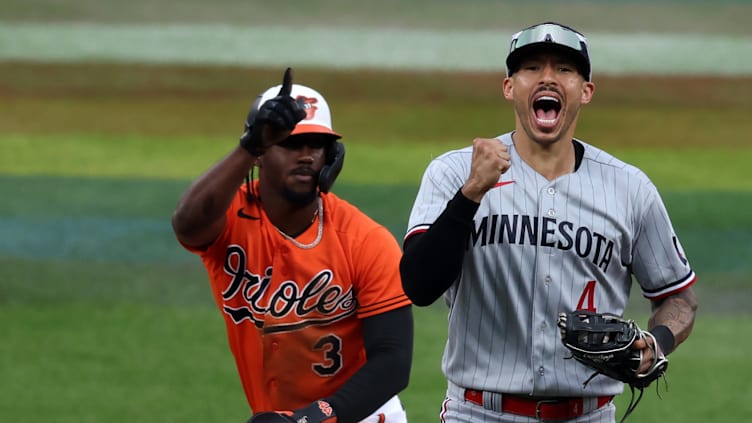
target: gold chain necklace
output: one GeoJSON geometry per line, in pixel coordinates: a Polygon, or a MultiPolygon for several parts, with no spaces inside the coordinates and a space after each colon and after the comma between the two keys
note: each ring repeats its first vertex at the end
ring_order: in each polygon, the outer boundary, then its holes
{"type": "Polygon", "coordinates": [[[304,249],[311,249],[317,246],[320,242],[322,238],[323,234],[323,207],[321,199],[319,197],[318,202],[318,208],[316,213],[314,216],[314,220],[317,214],[319,221],[318,225],[318,229],[316,238],[309,244],[305,244],[301,243],[294,238],[288,235],[273,224],[275,228],[282,236],[290,241],[299,248],[304,249]]]}

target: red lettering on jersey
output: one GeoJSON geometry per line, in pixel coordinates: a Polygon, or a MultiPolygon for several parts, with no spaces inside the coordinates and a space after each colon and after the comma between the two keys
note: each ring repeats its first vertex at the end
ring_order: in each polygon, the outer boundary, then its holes
{"type": "Polygon", "coordinates": [[[596,308],[594,304],[596,281],[592,280],[587,282],[585,287],[579,300],[576,310],[583,310],[592,312],[596,312],[596,308]],[[585,307],[586,302],[587,306],[585,307]]]}

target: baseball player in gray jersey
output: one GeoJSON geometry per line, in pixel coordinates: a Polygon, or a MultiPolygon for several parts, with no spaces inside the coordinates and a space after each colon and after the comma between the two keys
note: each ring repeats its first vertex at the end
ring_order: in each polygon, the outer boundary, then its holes
{"type": "Polygon", "coordinates": [[[432,161],[425,171],[410,217],[400,266],[405,292],[418,307],[431,304],[443,294],[449,309],[449,332],[441,366],[449,384],[440,415],[442,422],[524,422],[543,421],[614,422],[616,413],[612,398],[623,391],[623,383],[601,375],[582,385],[594,372],[569,356],[561,341],[557,324],[558,313],[582,310],[623,315],[634,277],[654,310],[646,328],[655,336],[639,340],[634,348],[643,350],[641,369],[650,367],[654,356],[668,354],[690,335],[698,305],[691,287],[696,279],[655,186],[642,171],[573,136],[581,107],[591,101],[594,91],[586,38],[567,26],[549,22],[523,29],[512,37],[502,95],[515,106],[515,130],[492,139],[475,138],[471,147],[445,153],[432,161]]]}

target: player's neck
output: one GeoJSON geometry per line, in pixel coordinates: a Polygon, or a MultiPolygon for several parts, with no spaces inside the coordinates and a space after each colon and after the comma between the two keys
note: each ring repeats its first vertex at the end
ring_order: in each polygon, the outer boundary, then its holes
{"type": "Polygon", "coordinates": [[[548,180],[553,180],[559,177],[573,172],[575,167],[575,153],[571,137],[564,137],[552,142],[539,142],[532,140],[525,136],[520,132],[515,132],[512,136],[516,149],[522,160],[542,176],[548,180]]]}
{"type": "Polygon", "coordinates": [[[314,201],[303,206],[294,205],[283,199],[279,198],[275,198],[263,197],[262,206],[270,221],[277,229],[291,237],[296,237],[307,230],[315,221],[319,213],[319,203],[321,199],[317,197],[314,201]]]}

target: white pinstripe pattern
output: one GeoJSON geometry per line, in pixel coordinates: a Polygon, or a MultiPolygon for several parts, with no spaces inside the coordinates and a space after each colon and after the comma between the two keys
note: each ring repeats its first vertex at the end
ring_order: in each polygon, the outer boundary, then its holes
{"type": "MultiPolygon", "coordinates": [[[[584,389],[582,384],[593,372],[573,360],[564,360],[569,354],[561,344],[556,322],[558,313],[576,309],[589,281],[596,281],[592,302],[598,311],[622,315],[628,301],[634,275],[646,297],[655,298],[683,289],[694,282],[695,276],[683,254],[660,196],[649,178],[641,171],[586,143],[582,163],[576,172],[548,181],[521,160],[513,145],[510,132],[497,138],[509,146],[513,167],[499,179],[509,183],[491,190],[485,195],[475,216],[475,231],[468,246],[460,276],[444,295],[449,311],[449,336],[442,362],[442,369],[448,379],[457,385],[478,390],[546,396],[599,396],[620,394],[624,388],[621,383],[602,376],[595,377],[584,389]]],[[[429,228],[469,176],[472,147],[447,152],[432,161],[426,169],[410,215],[406,237],[429,228]]],[[[448,401],[446,421],[460,422],[468,406],[448,401]]],[[[493,419],[480,410],[472,410],[482,415],[478,421],[526,421],[493,419]]]]}

